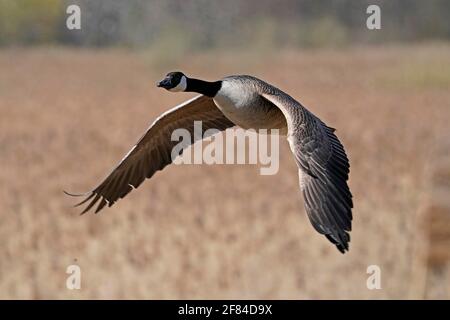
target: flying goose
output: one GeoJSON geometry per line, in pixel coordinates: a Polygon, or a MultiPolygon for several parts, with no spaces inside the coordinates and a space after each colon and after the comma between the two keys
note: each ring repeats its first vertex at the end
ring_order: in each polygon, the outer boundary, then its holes
{"type": "Polygon", "coordinates": [[[353,202],[351,193],[347,184],[349,173],[349,162],[343,147],[334,133],[335,129],[328,126],[293,98],[279,89],[259,79],[247,75],[229,76],[218,81],[210,82],[188,77],[181,72],[170,72],[157,86],[172,92],[195,92],[199,95],[165,112],[153,122],[142,137],[105,179],[90,192],[81,195],[67,194],[87,197],[76,206],[89,202],[82,214],[88,211],[97,203],[96,214],[106,205],[111,206],[141,184],[147,178],[151,178],[155,172],[172,163],[171,150],[179,142],[171,141],[171,134],[175,129],[182,128],[187,129],[193,137],[192,143],[202,138],[193,136],[194,121],[202,121],[202,132],[212,128],[222,130],[238,125],[245,129],[279,129],[281,133],[286,135],[298,167],[300,186],[305,202],[306,211],[310,221],[317,232],[324,235],[343,253],[349,249],[353,202]]]}

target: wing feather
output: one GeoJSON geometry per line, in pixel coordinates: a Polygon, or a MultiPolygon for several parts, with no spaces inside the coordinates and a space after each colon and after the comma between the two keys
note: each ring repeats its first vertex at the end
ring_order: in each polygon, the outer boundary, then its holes
{"type": "Polygon", "coordinates": [[[350,237],[348,233],[351,229],[353,201],[351,193],[347,183],[349,176],[349,162],[343,146],[335,134],[335,129],[327,126],[318,118],[311,113],[299,103],[292,98],[274,88],[270,88],[270,93],[262,93],[262,96],[281,110],[286,118],[288,126],[288,140],[299,169],[300,186],[305,200],[305,206],[307,214],[315,230],[323,235],[337,247],[340,252],[345,253],[349,248],[350,237]]]}
{"type": "Polygon", "coordinates": [[[125,196],[134,189],[140,186],[146,178],[151,178],[157,171],[162,169],[172,162],[171,151],[178,142],[170,140],[173,130],[182,128],[188,130],[192,138],[191,144],[202,138],[194,136],[194,121],[202,121],[202,133],[211,128],[222,130],[234,126],[233,122],[226,118],[216,106],[211,98],[200,95],[188,101],[169,110],[156,119],[151,125],[146,132],[112,171],[98,186],[91,191],[83,195],[85,198],[77,206],[88,203],[82,214],[86,213],[98,202],[95,213],[103,209],[106,205],[111,206],[117,201],[125,196]]]}

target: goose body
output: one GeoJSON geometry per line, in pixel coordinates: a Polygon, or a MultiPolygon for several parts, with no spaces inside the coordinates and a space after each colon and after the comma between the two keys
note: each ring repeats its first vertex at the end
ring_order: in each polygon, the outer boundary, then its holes
{"type": "Polygon", "coordinates": [[[279,129],[281,134],[287,134],[287,126],[285,118],[281,110],[265,99],[260,94],[260,88],[269,86],[268,84],[256,78],[250,76],[242,75],[240,76],[232,76],[224,78],[220,89],[214,97],[213,100],[216,105],[228,119],[240,127],[246,129],[279,129]]]}
{"type": "MultiPolygon", "coordinates": [[[[299,183],[305,202],[305,208],[310,221],[317,232],[324,235],[343,253],[349,248],[353,201],[347,182],[349,175],[349,162],[343,147],[333,130],[293,98],[279,89],[255,77],[244,75],[226,77],[218,81],[210,82],[186,77],[182,72],[170,72],[157,86],[173,92],[196,92],[200,95],[167,111],[154,121],[143,136],[96,189],[84,194],[86,198],[78,204],[89,203],[82,213],[86,212],[98,203],[95,213],[107,206],[110,206],[136,188],[147,178],[151,178],[155,172],[172,163],[171,151],[176,143],[170,140],[173,130],[183,128],[192,134],[194,130],[194,121],[202,121],[202,130],[215,129],[224,130],[236,125],[246,129],[279,129],[281,134],[286,136],[298,167],[299,183]]],[[[201,138],[194,136],[192,143],[201,138]]]]}

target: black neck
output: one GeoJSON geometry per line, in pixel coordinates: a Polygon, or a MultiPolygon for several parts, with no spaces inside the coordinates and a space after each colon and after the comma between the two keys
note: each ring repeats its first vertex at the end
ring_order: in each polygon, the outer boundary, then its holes
{"type": "Polygon", "coordinates": [[[197,79],[188,78],[187,81],[187,86],[185,91],[188,92],[196,92],[204,95],[210,97],[214,97],[220,89],[221,87],[222,82],[220,81],[210,82],[197,79]]]}

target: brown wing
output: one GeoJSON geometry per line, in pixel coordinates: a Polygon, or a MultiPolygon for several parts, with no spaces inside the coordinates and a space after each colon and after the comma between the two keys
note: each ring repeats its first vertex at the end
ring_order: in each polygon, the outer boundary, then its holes
{"type": "Polygon", "coordinates": [[[263,94],[263,97],[279,107],[286,117],[288,125],[288,140],[299,169],[300,186],[305,200],[306,211],[313,226],[319,233],[323,234],[343,253],[347,250],[350,237],[347,231],[351,231],[352,211],[353,205],[351,193],[347,184],[349,173],[349,162],[343,147],[334,133],[334,129],[327,126],[319,119],[290,97],[273,94],[263,94]]]}
{"type": "Polygon", "coordinates": [[[84,195],[86,198],[76,206],[89,202],[82,214],[88,211],[99,201],[96,213],[106,205],[111,206],[118,200],[126,196],[133,188],[137,188],[146,178],[151,178],[157,170],[161,170],[172,162],[171,154],[173,148],[180,142],[171,140],[172,132],[176,129],[185,129],[189,131],[192,138],[191,144],[202,138],[194,135],[194,121],[202,121],[202,134],[208,129],[224,130],[235,125],[227,119],[215,105],[211,98],[204,96],[198,96],[169,110],[156,119],[139,141],[127,154],[101,184],[91,191],[84,195]]]}

